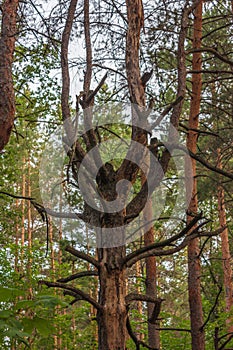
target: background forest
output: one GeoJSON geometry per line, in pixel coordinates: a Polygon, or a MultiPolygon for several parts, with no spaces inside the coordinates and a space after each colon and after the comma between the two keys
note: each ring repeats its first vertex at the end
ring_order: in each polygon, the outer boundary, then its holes
{"type": "MultiPolygon", "coordinates": [[[[125,246],[128,258],[125,280],[129,303],[125,349],[208,350],[233,349],[233,282],[232,278],[233,230],[233,172],[233,1],[194,1],[152,0],[138,1],[128,0],[24,1],[0,1],[0,15],[2,22],[0,37],[0,86],[3,90],[3,71],[12,76],[15,100],[15,109],[10,139],[0,153],[0,349],[58,349],[66,350],[77,349],[124,350],[102,341],[100,316],[101,292],[99,274],[102,254],[93,243],[94,230],[87,223],[78,219],[75,224],[50,210],[46,211],[41,193],[46,191],[51,178],[47,175],[47,183],[40,183],[41,165],[50,136],[64,123],[66,112],[83,123],[82,111],[92,103],[96,107],[94,136],[89,135],[78,143],[88,151],[93,137],[98,143],[111,139],[131,139],[131,128],[121,122],[122,101],[142,105],[150,110],[150,121],[154,128],[145,143],[162,164],[166,150],[162,139],[156,140],[153,133],[160,122],[174,123],[175,113],[179,114],[174,125],[179,132],[180,143],[187,146],[191,156],[194,181],[191,201],[187,211],[177,213],[179,220],[174,216],[174,208],[179,191],[186,191],[179,186],[179,173],[173,160],[169,162],[162,183],[166,195],[163,209],[160,216],[153,221],[153,202],[147,210],[148,219],[154,222],[152,228],[125,246]],[[4,63],[5,48],[9,49],[5,35],[16,40],[12,53],[13,60],[12,67],[4,63]],[[7,21],[10,2],[14,3],[16,16],[15,31],[9,35],[7,21]],[[130,53],[129,40],[135,31],[140,46],[130,53]],[[133,90],[134,78],[138,72],[142,89],[137,93],[133,90]],[[142,248],[153,244],[153,254],[143,256],[142,248]],[[108,121],[113,113],[120,123],[112,125],[108,121]],[[133,252],[140,252],[141,258],[133,262],[133,252]],[[194,235],[186,241],[178,232],[194,235]],[[139,62],[138,69],[130,66],[130,56],[132,62],[139,62]],[[140,19],[139,31],[133,26],[140,19]],[[97,127],[103,120],[105,127],[97,127]],[[177,234],[176,240],[168,241],[177,234]]],[[[55,196],[58,214],[65,198],[77,212],[86,205],[77,188],[72,154],[69,150],[61,171],[57,176],[60,182],[55,196]]],[[[137,193],[143,185],[143,176],[139,173],[135,176],[134,187],[137,193]]],[[[5,105],[6,97],[0,94],[0,109],[5,105]]],[[[109,164],[116,169],[120,168],[120,159],[109,164]]],[[[136,228],[140,230],[143,223],[139,217],[136,228]]],[[[6,111],[0,111],[0,120],[6,111]]]]}

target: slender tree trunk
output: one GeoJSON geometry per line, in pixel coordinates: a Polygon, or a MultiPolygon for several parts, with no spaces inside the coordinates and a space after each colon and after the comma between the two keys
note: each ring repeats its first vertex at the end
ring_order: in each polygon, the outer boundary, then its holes
{"type": "MultiPolygon", "coordinates": [[[[156,298],[157,294],[156,285],[156,256],[152,256],[145,259],[146,261],[146,295],[156,298]]],[[[159,325],[159,321],[155,324],[151,324],[153,323],[148,322],[148,345],[157,349],[161,348],[160,347],[160,339],[159,330],[157,329],[159,325]]],[[[154,236],[155,232],[153,227],[151,227],[148,232],[144,236],[144,242],[145,246],[147,246],[154,243],[154,236]]],[[[149,200],[145,209],[144,216],[145,222],[151,222],[153,216],[152,213],[152,205],[151,200],[149,200]]],[[[153,313],[154,308],[154,304],[147,302],[147,308],[148,320],[150,319],[153,313]]]]}
{"type": "MultiPolygon", "coordinates": [[[[15,232],[15,251],[14,264],[14,268],[15,272],[19,273],[19,229],[18,216],[16,217],[15,232]]],[[[17,342],[14,338],[11,342],[11,350],[16,350],[17,348],[17,342]]],[[[16,199],[16,202],[15,205],[17,211],[19,207],[19,201],[20,200],[16,199]]],[[[16,299],[14,303],[16,304],[18,300],[18,297],[16,297],[16,299]]]]}
{"type": "MultiPolygon", "coordinates": [[[[52,279],[55,283],[56,277],[55,258],[54,246],[53,241],[53,230],[52,221],[49,217],[49,236],[50,252],[50,263],[52,275],[52,279]]],[[[54,349],[60,349],[58,346],[58,336],[56,335],[53,336],[54,342],[54,349]]],[[[56,294],[56,291],[53,293],[56,294]]],[[[59,310],[59,307],[58,308],[59,310]]]]}
{"type": "MultiPolygon", "coordinates": [[[[21,263],[20,268],[22,276],[24,273],[24,255],[25,237],[25,201],[26,200],[22,199],[22,210],[21,229],[21,257],[20,255],[21,263]]],[[[22,197],[25,197],[26,195],[26,184],[25,165],[25,158],[23,158],[22,178],[22,197]]]]}
{"type": "MultiPolygon", "coordinates": [[[[16,218],[15,235],[15,247],[16,245],[14,264],[14,268],[17,273],[19,272],[19,228],[18,217],[16,218]]],[[[16,199],[16,207],[17,211],[19,207],[19,201],[20,200],[16,199]]]]}
{"type": "MultiPolygon", "coordinates": [[[[188,284],[189,300],[191,324],[192,348],[194,350],[205,350],[205,339],[204,332],[201,328],[203,324],[203,316],[200,281],[201,271],[199,255],[199,239],[193,239],[188,246],[188,284]]],[[[189,130],[187,138],[187,148],[196,154],[197,140],[197,133],[191,129],[198,129],[198,118],[200,111],[201,92],[202,84],[202,79],[201,74],[193,74],[192,79],[192,95],[189,120],[189,130]]],[[[196,49],[201,47],[202,28],[202,1],[200,1],[194,12],[193,48],[196,49]]],[[[197,213],[198,203],[197,192],[196,169],[196,161],[192,158],[192,169],[188,169],[187,172],[193,171],[193,187],[190,189],[191,182],[187,180],[186,186],[188,192],[192,191],[192,197],[188,208],[189,212],[195,215],[197,213]]],[[[192,68],[195,71],[201,71],[201,53],[200,52],[193,53],[192,68]]],[[[188,223],[192,220],[192,216],[187,216],[188,223]]],[[[187,173],[187,179],[191,177],[187,173]]]]}
{"type": "MultiPolygon", "coordinates": [[[[98,298],[98,277],[94,276],[96,277],[93,277],[94,287],[94,291],[93,293],[91,289],[89,295],[94,298],[96,301],[98,298]]],[[[87,224],[86,226],[85,224],[86,235],[87,247],[87,253],[90,254],[89,234],[89,233],[87,224]]],[[[96,314],[96,309],[91,303],[90,308],[90,315],[92,319],[96,319],[97,313],[96,314]]],[[[98,333],[97,324],[95,327],[94,333],[94,337],[97,342],[98,342],[98,333]]],[[[87,266],[87,270],[90,271],[91,269],[90,263],[88,261],[87,266]]],[[[98,260],[97,252],[96,250],[96,257],[98,260]]]]}
{"type": "MultiPolygon", "coordinates": [[[[232,307],[233,303],[233,288],[232,277],[231,257],[229,243],[228,232],[228,228],[225,228],[221,235],[222,260],[223,271],[224,279],[225,294],[226,312],[229,313],[232,307]]],[[[224,196],[225,196],[223,187],[220,184],[218,187],[218,210],[220,226],[222,227],[226,226],[227,221],[226,220],[226,213],[224,196]]],[[[232,318],[229,317],[226,321],[227,330],[230,334],[233,330],[232,318]]],[[[221,156],[221,152],[218,148],[218,167],[222,169],[221,156]]]]}
{"type": "Polygon", "coordinates": [[[19,0],[4,0],[1,8],[2,14],[2,18],[0,40],[0,108],[0,152],[8,142],[13,125],[15,116],[15,100],[13,82],[12,73],[12,69],[13,57],[15,46],[16,29],[17,13],[18,8],[19,0]]]}
{"type": "Polygon", "coordinates": [[[50,252],[50,262],[52,274],[52,280],[55,281],[56,277],[55,259],[54,245],[53,240],[53,228],[51,219],[49,219],[49,236],[50,252]]]}
{"type": "MultiPolygon", "coordinates": [[[[138,281],[141,276],[142,276],[141,265],[139,260],[137,263],[136,261],[135,268],[136,280],[138,281]]],[[[136,308],[138,312],[139,316],[136,319],[136,321],[141,322],[143,310],[142,309],[142,303],[141,301],[137,301],[136,306],[137,304],[136,308]]],[[[144,338],[144,334],[141,332],[140,331],[141,328],[139,324],[138,328],[136,328],[136,330],[135,334],[139,340],[143,340],[144,338]]],[[[137,281],[136,292],[139,294],[141,294],[141,290],[140,286],[137,281]]]]}
{"type": "MultiPolygon", "coordinates": [[[[61,278],[61,274],[62,258],[62,251],[59,245],[58,256],[58,277],[61,278]]],[[[60,325],[59,327],[57,341],[57,345],[58,349],[62,349],[62,331],[60,325]]],[[[63,238],[62,227],[62,220],[60,217],[59,222],[59,241],[61,242],[63,238]]],[[[62,209],[62,190],[60,187],[59,200],[59,210],[61,213],[62,209]]],[[[63,180],[63,172],[61,172],[61,183],[63,180]]],[[[62,311],[64,315],[66,314],[66,310],[65,309],[62,311]]]]}
{"type": "MultiPolygon", "coordinates": [[[[32,242],[32,221],[31,208],[31,204],[32,203],[28,202],[28,210],[27,215],[28,225],[27,229],[28,239],[28,256],[27,269],[28,281],[29,285],[28,290],[29,295],[28,296],[29,299],[32,299],[33,295],[32,286],[32,242]]],[[[29,156],[28,163],[28,189],[28,197],[31,197],[31,173],[30,158],[29,156]]]]}

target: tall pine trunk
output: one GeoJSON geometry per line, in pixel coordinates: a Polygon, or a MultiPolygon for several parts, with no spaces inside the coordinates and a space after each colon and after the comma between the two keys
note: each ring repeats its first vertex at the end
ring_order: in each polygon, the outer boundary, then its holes
{"type": "MultiPolygon", "coordinates": [[[[29,201],[28,204],[27,218],[28,224],[27,230],[28,240],[28,256],[27,267],[28,285],[28,299],[32,299],[33,297],[32,284],[32,219],[31,204],[29,201]]],[[[27,191],[28,197],[31,197],[31,169],[30,158],[29,156],[28,163],[28,176],[27,191]]]]}
{"type": "MultiPolygon", "coordinates": [[[[228,231],[227,226],[221,234],[222,259],[223,273],[224,278],[225,300],[225,309],[228,314],[232,308],[233,302],[233,289],[232,276],[231,257],[229,244],[228,231]]],[[[225,227],[227,223],[226,216],[225,199],[224,188],[220,185],[218,187],[218,211],[220,226],[225,227]]],[[[228,317],[226,321],[226,325],[228,333],[233,332],[232,318],[228,317]]],[[[221,170],[222,166],[221,157],[221,152],[218,148],[218,166],[221,170]]]]}
{"type": "MultiPolygon", "coordinates": [[[[146,293],[148,296],[156,298],[157,297],[156,282],[156,256],[152,256],[145,259],[146,265],[146,293]]],[[[148,344],[151,347],[158,349],[160,349],[160,337],[158,327],[159,325],[159,321],[153,324],[148,321],[148,344]]],[[[154,229],[152,226],[144,236],[144,241],[145,247],[154,243],[154,229]]],[[[152,205],[151,200],[149,200],[145,209],[144,218],[146,222],[151,222],[152,218],[152,205]]],[[[148,302],[147,305],[147,310],[148,320],[152,317],[153,312],[154,308],[154,303],[148,302]]]]}
{"type": "MultiPolygon", "coordinates": [[[[21,203],[22,207],[21,206],[22,211],[21,226],[21,251],[20,258],[21,262],[20,267],[21,274],[24,275],[24,260],[25,238],[25,199],[22,199],[21,203]]],[[[25,157],[23,157],[22,166],[22,197],[25,197],[26,195],[26,183],[25,164],[25,157]]]]}
{"type": "MultiPolygon", "coordinates": [[[[195,350],[205,350],[205,339],[204,332],[202,328],[203,324],[203,314],[201,294],[201,283],[200,285],[201,270],[199,254],[199,239],[197,237],[188,244],[188,288],[191,325],[192,349],[195,350]]],[[[201,97],[202,80],[201,73],[193,74],[192,79],[192,95],[189,119],[189,130],[187,138],[187,148],[194,153],[196,153],[197,145],[197,140],[198,134],[194,130],[198,129],[201,97]]],[[[192,188],[191,188],[190,174],[187,173],[187,182],[186,186],[188,192],[192,191],[192,197],[189,206],[188,211],[194,215],[197,214],[198,206],[196,170],[196,161],[192,158],[192,171],[193,179],[192,188]]],[[[194,14],[193,45],[194,50],[201,47],[202,27],[202,2],[201,0],[195,9],[194,14]]],[[[201,52],[194,52],[192,62],[192,71],[201,71],[201,52]]],[[[192,216],[187,216],[188,223],[192,220],[192,216]]]]}

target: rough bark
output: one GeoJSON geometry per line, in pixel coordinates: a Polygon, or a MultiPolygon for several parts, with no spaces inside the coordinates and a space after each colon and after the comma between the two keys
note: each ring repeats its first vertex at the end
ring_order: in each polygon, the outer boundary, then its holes
{"type": "MultiPolygon", "coordinates": [[[[203,315],[201,295],[200,279],[201,271],[199,255],[199,238],[191,240],[188,246],[188,288],[191,325],[192,347],[193,350],[204,350],[205,346],[205,341],[204,332],[202,328],[203,322],[203,315]]],[[[196,153],[197,141],[198,133],[192,130],[198,129],[198,118],[200,111],[202,80],[201,74],[193,74],[192,79],[192,94],[189,119],[189,131],[187,137],[187,148],[191,150],[191,152],[196,153]]],[[[196,161],[192,158],[192,169],[187,169],[187,180],[186,187],[188,192],[192,190],[192,197],[188,209],[190,213],[197,214],[198,206],[197,190],[196,171],[196,161]],[[189,180],[191,175],[189,170],[192,170],[193,182],[189,180]]],[[[201,44],[202,30],[202,1],[200,1],[194,12],[193,49],[200,48],[201,44]]],[[[195,70],[201,71],[201,52],[194,52],[192,62],[192,69],[195,70]]],[[[190,222],[192,217],[188,216],[187,220],[190,222]]]]}
{"type": "MultiPolygon", "coordinates": [[[[99,272],[100,284],[99,302],[101,307],[97,314],[99,334],[99,350],[124,350],[127,337],[127,332],[126,323],[127,319],[126,292],[126,278],[125,267],[122,263],[125,257],[125,246],[120,247],[100,249],[98,254],[100,266],[99,272]]],[[[143,25],[143,9],[141,0],[127,0],[126,3],[127,8],[128,26],[126,42],[126,69],[131,101],[141,107],[145,106],[145,89],[140,77],[139,58],[140,32],[143,25]]],[[[139,169],[135,165],[125,159],[117,173],[117,177],[112,181],[116,183],[121,179],[127,179],[133,182],[139,169]]],[[[123,227],[124,223],[125,210],[120,213],[115,217],[109,217],[105,214],[102,220],[101,226],[105,228],[105,221],[109,227],[123,227]]],[[[147,141],[147,134],[143,129],[132,127],[132,139],[142,144],[146,145],[147,141]]],[[[115,190],[114,183],[108,185],[110,192],[105,188],[101,189],[101,184],[99,185],[101,192],[108,196],[107,200],[114,200],[115,190]]],[[[124,241],[124,232],[117,232],[118,235],[122,235],[124,241]]],[[[134,117],[138,118],[138,114],[134,117]]]]}
{"type": "Polygon", "coordinates": [[[99,302],[102,308],[97,312],[99,343],[99,350],[120,350],[125,349],[125,345],[127,334],[126,323],[127,315],[127,311],[125,299],[126,295],[126,276],[125,269],[123,269],[119,263],[122,259],[125,253],[125,247],[119,247],[115,248],[101,249],[101,264],[99,278],[100,276],[100,285],[99,302]]]}
{"type": "Polygon", "coordinates": [[[17,0],[7,0],[3,2],[2,8],[2,18],[0,40],[0,152],[8,142],[13,125],[15,116],[15,99],[13,82],[12,71],[13,57],[15,48],[16,32],[17,13],[19,1],[17,0]]]}

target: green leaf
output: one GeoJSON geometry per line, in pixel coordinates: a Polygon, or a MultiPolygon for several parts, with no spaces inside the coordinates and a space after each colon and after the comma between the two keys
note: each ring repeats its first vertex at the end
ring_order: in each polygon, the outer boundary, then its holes
{"type": "Polygon", "coordinates": [[[26,317],[22,319],[22,322],[24,331],[28,333],[29,334],[31,334],[33,331],[35,327],[32,319],[30,318],[26,318],[26,317]]]}
{"type": "Polygon", "coordinates": [[[69,306],[69,304],[63,301],[56,297],[49,295],[39,295],[41,296],[37,296],[37,300],[36,304],[39,304],[43,306],[44,307],[50,308],[54,308],[58,305],[65,307],[69,306]]]}
{"type": "Polygon", "coordinates": [[[48,319],[41,318],[37,316],[35,318],[34,316],[33,322],[34,326],[37,330],[42,336],[46,337],[50,336],[54,329],[53,324],[52,326],[48,320],[48,319]]]}
{"type": "Polygon", "coordinates": [[[3,310],[1,311],[0,312],[0,319],[8,319],[12,316],[12,312],[9,310],[3,310]]]}
{"type": "Polygon", "coordinates": [[[16,288],[14,288],[0,287],[0,302],[10,301],[14,300],[16,296],[24,295],[25,292],[16,288]]]}
{"type": "Polygon", "coordinates": [[[22,301],[18,301],[15,306],[14,309],[16,310],[23,309],[27,309],[31,307],[34,307],[36,302],[33,300],[20,300],[22,301]]]}

